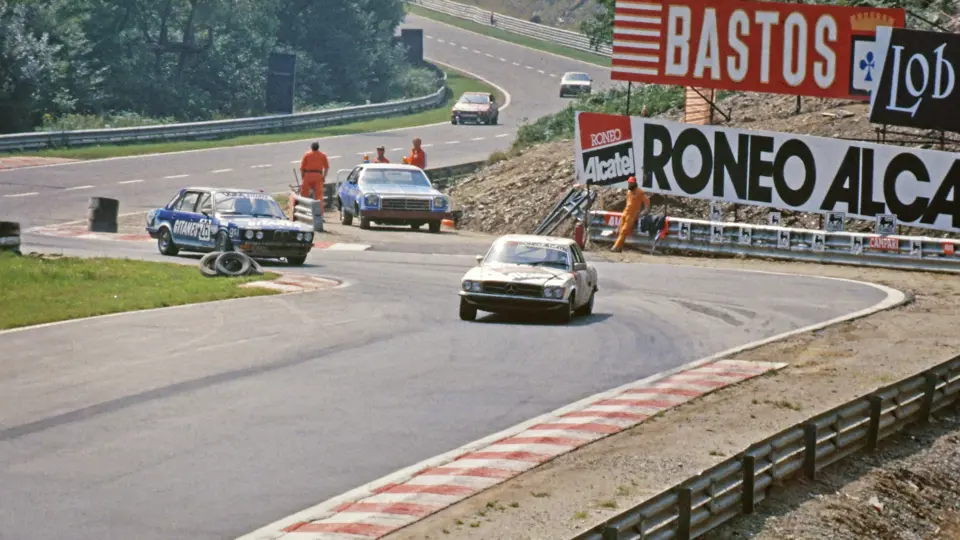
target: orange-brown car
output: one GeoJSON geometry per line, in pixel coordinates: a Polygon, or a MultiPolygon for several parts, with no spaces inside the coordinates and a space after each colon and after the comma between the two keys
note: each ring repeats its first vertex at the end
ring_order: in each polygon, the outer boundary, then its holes
{"type": "Polygon", "coordinates": [[[494,94],[486,92],[465,92],[453,107],[451,113],[451,124],[457,125],[469,122],[474,123],[492,125],[498,124],[499,108],[494,94]]]}

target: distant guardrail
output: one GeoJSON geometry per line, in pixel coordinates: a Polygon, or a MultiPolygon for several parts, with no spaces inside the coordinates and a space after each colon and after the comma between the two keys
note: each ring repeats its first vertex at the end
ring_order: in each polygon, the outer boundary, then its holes
{"type": "Polygon", "coordinates": [[[496,13],[491,24],[491,11],[470,5],[462,4],[448,0],[407,0],[408,3],[430,10],[442,13],[483,25],[501,29],[505,31],[578,50],[606,56],[612,56],[612,48],[607,45],[602,46],[597,50],[591,47],[588,36],[577,32],[561,29],[547,25],[540,24],[496,13]]]}
{"type": "Polygon", "coordinates": [[[447,98],[446,74],[431,64],[426,64],[443,74],[442,86],[435,92],[426,96],[383,103],[291,114],[223,120],[149,126],[66,131],[48,131],[0,135],[0,152],[34,150],[55,147],[71,147],[101,144],[127,144],[141,142],[210,139],[253,133],[296,130],[358,120],[406,114],[438,106],[447,98]]]}
{"type": "Polygon", "coordinates": [[[960,402],[960,355],[919,374],[909,377],[806,420],[749,447],[737,455],[575,536],[570,540],[686,540],[698,537],[740,515],[753,513],[755,506],[768,497],[773,486],[800,473],[812,480],[818,471],[860,450],[874,451],[880,441],[898,432],[911,423],[926,423],[933,413],[960,402]]]}
{"type": "MultiPolygon", "coordinates": [[[[752,257],[913,270],[960,272],[960,259],[955,250],[960,241],[948,239],[867,233],[831,232],[766,225],[758,225],[668,217],[667,234],[657,242],[657,249],[670,249],[706,254],[741,255],[752,257]]],[[[594,242],[613,242],[616,238],[622,212],[592,211],[589,215],[589,239],[594,242]]],[[[649,236],[636,230],[627,240],[627,245],[653,247],[653,242],[649,236]]]]}

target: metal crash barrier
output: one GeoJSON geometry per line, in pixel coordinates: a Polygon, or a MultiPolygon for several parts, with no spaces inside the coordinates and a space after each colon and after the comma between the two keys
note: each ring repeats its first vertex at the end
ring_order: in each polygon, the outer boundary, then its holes
{"type": "Polygon", "coordinates": [[[292,214],[292,220],[312,226],[315,232],[323,232],[323,218],[324,212],[323,205],[323,201],[302,197],[298,193],[291,192],[289,198],[292,214]]]}
{"type": "MultiPolygon", "coordinates": [[[[764,258],[912,270],[960,272],[960,260],[955,251],[960,240],[867,233],[833,232],[765,225],[758,225],[667,217],[667,232],[657,243],[657,249],[669,249],[704,254],[739,255],[764,258]]],[[[592,211],[589,215],[589,237],[591,242],[611,243],[617,238],[622,212],[592,211]]],[[[650,236],[636,232],[627,239],[627,245],[641,247],[653,245],[650,236]]]]}

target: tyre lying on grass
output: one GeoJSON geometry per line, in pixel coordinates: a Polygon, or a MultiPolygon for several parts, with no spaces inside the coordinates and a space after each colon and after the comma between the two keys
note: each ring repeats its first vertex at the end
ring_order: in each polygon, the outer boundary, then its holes
{"type": "Polygon", "coordinates": [[[200,261],[200,270],[203,275],[207,277],[227,276],[234,277],[253,275],[263,275],[264,271],[260,264],[250,257],[241,252],[227,251],[228,252],[217,251],[205,254],[200,261]]]}

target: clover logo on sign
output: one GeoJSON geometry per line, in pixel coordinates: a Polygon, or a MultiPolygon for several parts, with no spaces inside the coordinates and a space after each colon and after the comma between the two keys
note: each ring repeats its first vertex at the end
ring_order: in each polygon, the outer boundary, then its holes
{"type": "Polygon", "coordinates": [[[865,58],[860,60],[859,67],[861,71],[866,71],[865,81],[872,81],[872,71],[875,67],[874,55],[872,51],[866,54],[865,58]]]}

